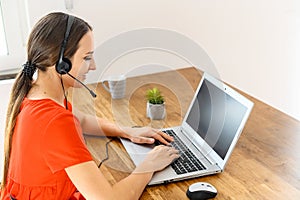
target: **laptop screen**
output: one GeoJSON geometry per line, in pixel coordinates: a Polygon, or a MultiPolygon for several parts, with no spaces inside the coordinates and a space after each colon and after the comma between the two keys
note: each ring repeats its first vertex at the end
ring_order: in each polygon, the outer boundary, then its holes
{"type": "Polygon", "coordinates": [[[223,160],[226,155],[240,125],[248,109],[242,104],[230,96],[225,91],[214,85],[206,79],[204,79],[200,89],[189,113],[186,119],[186,121],[198,134],[223,160]]]}

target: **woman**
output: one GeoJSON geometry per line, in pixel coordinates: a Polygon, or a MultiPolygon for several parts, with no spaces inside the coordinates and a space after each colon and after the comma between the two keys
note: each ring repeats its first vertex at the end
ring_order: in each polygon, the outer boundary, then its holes
{"type": "Polygon", "coordinates": [[[140,128],[120,128],[106,120],[84,114],[74,108],[66,101],[65,90],[71,87],[80,87],[77,81],[65,74],[66,72],[83,82],[89,70],[95,70],[95,65],[93,57],[93,38],[92,29],[84,20],[72,16],[73,20],[68,26],[69,15],[62,13],[50,13],[39,21],[34,27],[29,37],[27,49],[27,61],[22,71],[18,74],[12,90],[7,116],[5,139],[5,154],[4,175],[1,185],[1,199],[90,199],[121,199],[138,199],[155,171],[163,169],[179,156],[177,150],[167,145],[156,147],[148,154],[143,162],[136,168],[132,174],[112,186],[107,181],[93,160],[83,140],[82,132],[102,136],[114,136],[127,138],[136,143],[153,143],[155,139],[167,144],[173,140],[170,136],[148,127],[140,128]],[[69,59],[73,67],[69,69],[59,65],[64,59],[69,59]],[[36,70],[38,74],[36,81],[32,77],[36,70]],[[67,29],[70,28],[69,37],[67,29]]]}

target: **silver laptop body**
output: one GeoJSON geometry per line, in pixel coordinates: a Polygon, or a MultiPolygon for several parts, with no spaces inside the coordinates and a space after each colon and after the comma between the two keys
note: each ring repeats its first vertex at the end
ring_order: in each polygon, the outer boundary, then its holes
{"type": "MultiPolygon", "coordinates": [[[[205,169],[181,174],[177,174],[171,165],[161,171],[155,173],[149,185],[165,183],[202,176],[219,173],[223,171],[228,160],[235,146],[253,107],[253,103],[243,96],[219,80],[211,76],[207,73],[204,73],[186,114],[181,126],[163,129],[163,131],[173,130],[177,136],[197,158],[203,165],[205,169]]],[[[146,155],[155,145],[143,145],[135,144],[125,139],[121,139],[125,148],[136,166],[143,161],[146,155]]]]}

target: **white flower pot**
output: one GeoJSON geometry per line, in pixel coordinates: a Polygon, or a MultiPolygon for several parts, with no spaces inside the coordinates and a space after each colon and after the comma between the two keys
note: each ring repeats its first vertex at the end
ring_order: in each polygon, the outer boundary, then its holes
{"type": "Polygon", "coordinates": [[[147,102],[147,117],[149,117],[151,119],[155,120],[159,120],[164,119],[166,111],[165,110],[165,106],[164,102],[163,104],[154,104],[147,102]]]}

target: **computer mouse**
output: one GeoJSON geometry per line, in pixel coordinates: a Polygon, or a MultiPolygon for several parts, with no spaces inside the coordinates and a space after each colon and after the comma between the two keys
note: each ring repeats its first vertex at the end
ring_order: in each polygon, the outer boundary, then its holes
{"type": "Polygon", "coordinates": [[[186,194],[189,198],[191,200],[204,200],[213,198],[217,195],[217,191],[215,187],[208,183],[204,182],[198,182],[189,186],[188,190],[187,190],[186,194]]]}

